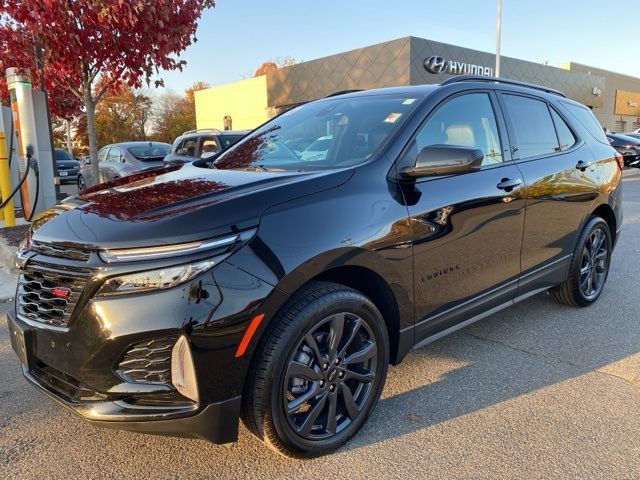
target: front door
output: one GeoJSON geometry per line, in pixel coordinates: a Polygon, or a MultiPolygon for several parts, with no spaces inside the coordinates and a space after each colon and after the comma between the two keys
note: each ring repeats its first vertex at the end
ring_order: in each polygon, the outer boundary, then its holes
{"type": "Polygon", "coordinates": [[[440,332],[495,306],[503,304],[514,298],[520,269],[520,256],[524,219],[525,200],[522,194],[524,183],[517,166],[510,160],[504,125],[495,95],[489,91],[474,91],[447,98],[430,113],[410,144],[408,154],[415,160],[420,149],[435,144],[455,145],[479,148],[484,154],[483,167],[477,171],[446,176],[420,178],[403,184],[413,230],[414,267],[415,271],[416,341],[440,332]]]}

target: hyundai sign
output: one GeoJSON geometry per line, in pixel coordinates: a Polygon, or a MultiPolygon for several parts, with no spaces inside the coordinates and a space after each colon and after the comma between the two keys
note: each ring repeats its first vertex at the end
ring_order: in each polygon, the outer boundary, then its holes
{"type": "Polygon", "coordinates": [[[493,76],[493,68],[489,67],[450,60],[447,60],[440,56],[431,56],[424,61],[424,68],[429,72],[433,74],[452,74],[456,75],[460,74],[489,76],[493,76]]]}

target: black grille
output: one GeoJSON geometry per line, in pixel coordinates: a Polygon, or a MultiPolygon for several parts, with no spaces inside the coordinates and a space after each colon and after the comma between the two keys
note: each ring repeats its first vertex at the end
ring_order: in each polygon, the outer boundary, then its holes
{"type": "Polygon", "coordinates": [[[76,260],[89,261],[90,252],[86,250],[75,248],[59,247],[47,243],[32,241],[30,248],[35,252],[44,255],[53,257],[73,259],[76,260]]]}
{"type": "Polygon", "coordinates": [[[119,364],[119,370],[122,375],[127,381],[149,383],[169,383],[171,380],[171,351],[178,337],[164,337],[135,344],[126,351],[122,360],[119,364]]]}
{"type": "Polygon", "coordinates": [[[102,400],[107,398],[106,395],[97,392],[81,384],[77,379],[43,363],[44,362],[38,362],[31,371],[41,382],[45,384],[67,400],[77,402],[102,400]]]}
{"type": "Polygon", "coordinates": [[[16,309],[19,316],[32,320],[58,327],[66,327],[86,282],[86,278],[80,275],[29,264],[20,273],[18,285],[16,309]],[[58,296],[51,292],[58,288],[58,296]],[[63,296],[66,291],[67,295],[63,296]]]}

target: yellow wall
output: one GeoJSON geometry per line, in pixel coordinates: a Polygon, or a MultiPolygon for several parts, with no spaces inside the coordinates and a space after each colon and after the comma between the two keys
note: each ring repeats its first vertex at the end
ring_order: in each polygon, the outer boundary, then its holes
{"type": "Polygon", "coordinates": [[[232,118],[232,126],[233,130],[252,129],[270,118],[268,113],[266,76],[264,75],[197,91],[195,93],[196,121],[197,129],[210,128],[224,129],[223,117],[229,114],[232,118]]]}

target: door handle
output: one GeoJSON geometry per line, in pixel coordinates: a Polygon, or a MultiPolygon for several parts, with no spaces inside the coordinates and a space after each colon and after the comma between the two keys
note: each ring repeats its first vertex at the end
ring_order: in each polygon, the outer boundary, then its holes
{"type": "Polygon", "coordinates": [[[594,162],[592,161],[586,161],[586,162],[581,160],[576,164],[575,168],[580,170],[584,172],[586,169],[592,166],[593,166],[594,162]]]}
{"type": "Polygon", "coordinates": [[[514,188],[522,184],[522,180],[519,178],[510,179],[508,178],[504,178],[497,184],[497,188],[509,192],[514,188]]]}

